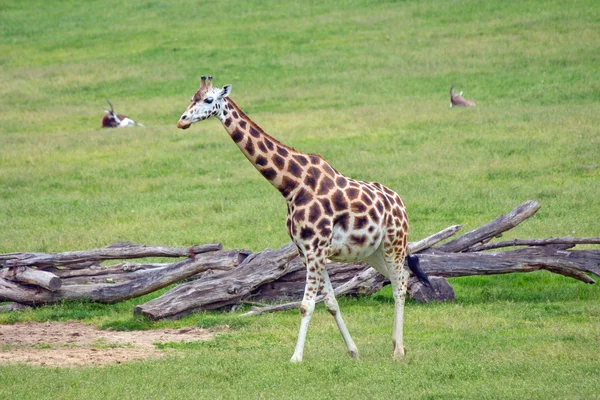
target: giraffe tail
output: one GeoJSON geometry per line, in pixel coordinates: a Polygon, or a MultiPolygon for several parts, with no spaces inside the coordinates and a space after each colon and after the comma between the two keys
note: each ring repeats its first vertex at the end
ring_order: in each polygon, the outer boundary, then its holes
{"type": "Polygon", "coordinates": [[[420,266],[418,257],[413,255],[408,255],[407,258],[408,265],[413,274],[417,277],[417,279],[427,287],[433,290],[431,283],[427,275],[420,266]]]}

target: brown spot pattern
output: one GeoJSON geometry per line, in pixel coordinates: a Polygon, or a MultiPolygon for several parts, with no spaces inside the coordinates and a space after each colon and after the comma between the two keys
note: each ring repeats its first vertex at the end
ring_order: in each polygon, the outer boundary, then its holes
{"type": "Polygon", "coordinates": [[[281,170],[284,168],[285,164],[285,159],[282,157],[276,154],[274,156],[273,154],[272,160],[277,168],[281,170]]]}
{"type": "Polygon", "coordinates": [[[237,128],[235,128],[233,132],[231,134],[232,139],[237,143],[241,142],[243,140],[244,136],[243,132],[241,131],[237,128]]]}
{"type": "Polygon", "coordinates": [[[281,183],[278,188],[278,189],[285,198],[287,198],[291,193],[298,185],[298,182],[286,176],[284,176],[281,183]]]}
{"type": "Polygon", "coordinates": [[[302,155],[293,155],[293,157],[300,165],[305,166],[308,164],[308,161],[306,157],[302,155]]]}
{"type": "Polygon", "coordinates": [[[253,137],[258,138],[262,135],[261,134],[254,126],[251,126],[250,129],[250,133],[253,137]]]}
{"type": "Polygon", "coordinates": [[[247,152],[250,156],[254,155],[255,151],[253,141],[251,140],[247,140],[245,147],[244,147],[247,152]]]}
{"type": "Polygon", "coordinates": [[[277,172],[272,168],[267,168],[263,170],[262,169],[261,173],[266,179],[270,181],[274,179],[277,175],[277,172]]]}
{"type": "Polygon", "coordinates": [[[319,187],[318,194],[319,195],[324,195],[328,193],[335,187],[334,181],[327,177],[324,177],[319,187]]]}
{"type": "Polygon", "coordinates": [[[337,211],[341,211],[347,209],[348,205],[347,201],[346,200],[342,191],[338,190],[337,190],[332,197],[333,205],[334,209],[337,211]]]}
{"type": "Polygon", "coordinates": [[[302,175],[303,170],[301,168],[294,160],[289,160],[288,167],[288,171],[293,175],[298,178],[300,178],[302,175]]]}

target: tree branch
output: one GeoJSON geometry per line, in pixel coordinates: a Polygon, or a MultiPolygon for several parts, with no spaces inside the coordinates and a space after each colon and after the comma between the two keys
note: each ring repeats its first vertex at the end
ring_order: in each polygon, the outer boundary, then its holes
{"type": "Polygon", "coordinates": [[[537,202],[529,200],[517,207],[507,214],[499,217],[493,221],[467,233],[455,239],[437,247],[437,250],[451,253],[463,251],[477,243],[485,242],[516,226],[524,220],[537,212],[541,207],[537,202]]]}
{"type": "Polygon", "coordinates": [[[0,256],[0,267],[35,266],[41,268],[55,266],[65,266],[71,264],[77,264],[90,261],[99,261],[117,259],[124,259],[154,257],[187,257],[193,255],[214,251],[221,250],[222,247],[220,243],[213,243],[187,248],[173,248],[157,246],[150,246],[130,244],[123,244],[123,247],[115,247],[111,246],[104,248],[82,251],[78,251],[48,254],[32,253],[15,253],[5,254],[0,256]]]}

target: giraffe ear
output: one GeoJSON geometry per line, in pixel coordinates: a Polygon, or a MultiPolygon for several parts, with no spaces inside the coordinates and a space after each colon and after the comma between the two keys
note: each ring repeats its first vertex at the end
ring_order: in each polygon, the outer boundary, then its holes
{"type": "Polygon", "coordinates": [[[231,92],[232,86],[231,84],[227,84],[229,85],[224,85],[220,92],[218,96],[219,96],[220,99],[227,97],[228,97],[231,92]]]}

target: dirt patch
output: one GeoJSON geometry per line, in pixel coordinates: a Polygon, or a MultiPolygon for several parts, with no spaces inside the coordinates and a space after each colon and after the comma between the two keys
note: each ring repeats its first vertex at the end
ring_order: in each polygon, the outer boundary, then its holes
{"type": "Polygon", "coordinates": [[[0,325],[0,363],[19,362],[38,365],[66,367],[76,366],[101,365],[111,363],[120,363],[133,360],[160,357],[168,353],[155,347],[155,343],[204,341],[213,338],[214,332],[228,329],[227,327],[210,330],[198,328],[192,328],[138,331],[121,331],[99,330],[89,325],[78,322],[47,322],[43,323],[35,322],[28,322],[11,325],[0,325]]]}

